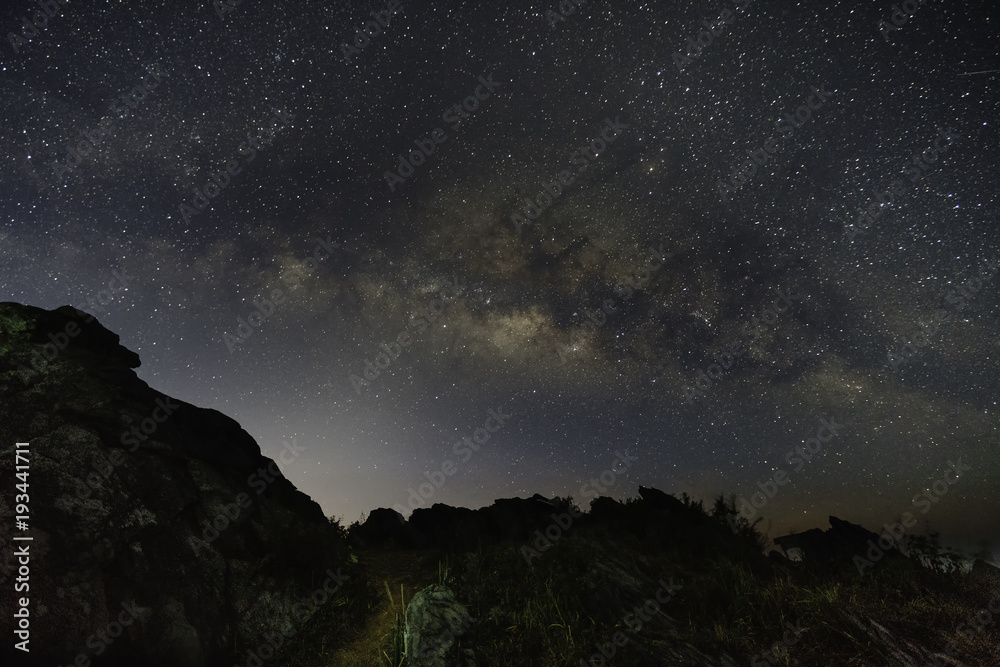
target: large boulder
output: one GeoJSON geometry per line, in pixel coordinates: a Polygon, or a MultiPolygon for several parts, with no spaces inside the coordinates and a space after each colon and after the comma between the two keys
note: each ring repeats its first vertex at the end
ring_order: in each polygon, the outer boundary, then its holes
{"type": "Polygon", "coordinates": [[[10,579],[14,576],[15,550],[30,548],[30,590],[23,594],[29,597],[31,657],[53,665],[98,660],[101,665],[189,666],[246,663],[251,650],[282,642],[275,632],[295,633],[316,609],[313,600],[330,599],[348,578],[344,542],[317,504],[296,489],[237,422],[217,411],[198,408],[155,391],[134,374],[140,359],[90,315],[66,306],[52,311],[10,303],[0,303],[0,457],[13,464],[16,442],[27,442],[29,507],[28,542],[11,540],[15,479],[13,465],[0,465],[0,574],[3,609],[0,631],[7,638],[14,636],[10,579]],[[325,586],[325,595],[312,595],[325,586]]]}
{"type": "Polygon", "coordinates": [[[994,603],[994,608],[1000,601],[1000,568],[993,566],[981,559],[976,558],[973,563],[969,575],[969,581],[972,586],[979,590],[980,594],[985,597],[988,596],[994,603]]]}
{"type": "Polygon", "coordinates": [[[442,585],[432,585],[418,592],[407,606],[405,614],[404,645],[407,667],[450,667],[459,663],[460,656],[457,647],[459,638],[469,630],[474,622],[465,606],[457,601],[451,589],[442,585]]]}
{"type": "Polygon", "coordinates": [[[426,538],[429,543],[441,547],[453,549],[474,549],[481,534],[476,511],[466,508],[458,508],[436,503],[429,508],[419,508],[414,510],[409,520],[409,525],[426,538]]]}
{"type": "Polygon", "coordinates": [[[515,498],[497,499],[489,506],[474,510],[435,503],[430,508],[416,508],[407,521],[395,510],[384,508],[373,510],[364,523],[352,526],[351,537],[358,546],[380,548],[402,547],[407,548],[420,547],[459,551],[473,550],[483,545],[504,541],[525,541],[531,539],[535,532],[553,524],[555,515],[565,514],[571,510],[563,499],[547,499],[536,493],[531,499],[515,498]]]}
{"type": "Polygon", "coordinates": [[[529,539],[536,530],[543,530],[554,522],[553,515],[558,515],[566,512],[568,508],[558,499],[549,499],[535,493],[532,497],[525,499],[520,498],[496,499],[492,505],[477,510],[479,522],[483,533],[492,540],[510,540],[523,541],[529,539]]]}
{"type": "Polygon", "coordinates": [[[379,508],[371,511],[364,523],[353,527],[351,536],[354,543],[363,548],[414,548],[423,546],[427,539],[414,529],[397,510],[386,508],[379,508]]]}
{"type": "Polygon", "coordinates": [[[653,510],[671,512],[681,515],[685,513],[687,509],[683,502],[671,495],[654,488],[639,486],[638,490],[641,498],[647,507],[653,510]]]}
{"type": "MultiPolygon", "coordinates": [[[[788,555],[794,550],[798,551],[803,559],[817,565],[842,564],[851,564],[855,556],[864,557],[871,546],[869,541],[877,545],[881,536],[861,526],[829,515],[830,529],[824,531],[818,528],[774,538],[774,542],[788,555]]],[[[892,558],[899,557],[900,553],[893,542],[887,551],[887,555],[892,558]]]]}
{"type": "Polygon", "coordinates": [[[628,508],[623,504],[612,498],[602,496],[591,500],[589,514],[590,518],[597,522],[602,522],[609,523],[622,520],[628,514],[628,508]]]}

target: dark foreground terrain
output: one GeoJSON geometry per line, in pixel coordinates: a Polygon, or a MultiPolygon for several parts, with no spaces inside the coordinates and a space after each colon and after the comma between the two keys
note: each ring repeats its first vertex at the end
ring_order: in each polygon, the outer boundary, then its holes
{"type": "Polygon", "coordinates": [[[375,509],[363,523],[344,528],[286,480],[239,424],[219,413],[179,402],[152,389],[134,375],[140,359],[91,317],[70,307],[49,311],[3,302],[0,309],[0,469],[0,599],[5,665],[393,665],[531,666],[584,665],[999,665],[1000,656],[1000,571],[978,559],[968,572],[930,536],[894,540],[830,516],[830,528],[776,541],[803,554],[799,562],[772,551],[755,526],[735,518],[734,501],[718,498],[712,507],[645,487],[625,503],[599,497],[583,512],[565,498],[502,499],[479,511],[440,505],[416,510],[407,521],[393,510],[375,509]],[[28,483],[30,502],[30,567],[30,596],[30,655],[11,648],[16,623],[14,513],[7,490],[28,483]],[[15,442],[29,442],[30,476],[24,481],[14,475],[15,442]]]}

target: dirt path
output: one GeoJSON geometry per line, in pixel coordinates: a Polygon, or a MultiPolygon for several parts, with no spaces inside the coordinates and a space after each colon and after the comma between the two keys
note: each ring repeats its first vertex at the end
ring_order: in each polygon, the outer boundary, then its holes
{"type": "Polygon", "coordinates": [[[438,563],[441,555],[435,551],[370,551],[358,553],[359,559],[368,564],[370,580],[379,592],[379,604],[365,624],[343,649],[337,652],[331,664],[346,667],[370,667],[380,664],[378,658],[383,650],[390,652],[392,627],[397,614],[401,614],[400,589],[401,585],[405,603],[409,603],[415,593],[429,585],[438,583],[438,563]],[[386,582],[392,594],[392,603],[386,591],[386,582]]]}

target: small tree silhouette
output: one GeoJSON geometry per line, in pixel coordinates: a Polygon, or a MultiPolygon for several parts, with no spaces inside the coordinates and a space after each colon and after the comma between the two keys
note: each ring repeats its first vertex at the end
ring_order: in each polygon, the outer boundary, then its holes
{"type": "Polygon", "coordinates": [[[727,501],[722,493],[714,501],[713,507],[710,517],[727,525],[737,537],[746,542],[749,546],[758,551],[763,551],[769,539],[756,528],[758,524],[763,521],[763,517],[758,517],[752,523],[740,514],[736,507],[736,495],[732,493],[727,501]]]}
{"type": "Polygon", "coordinates": [[[907,535],[904,541],[907,556],[921,565],[935,572],[945,574],[959,571],[963,560],[962,555],[950,547],[942,547],[939,532],[930,530],[929,524],[925,522],[926,535],[907,535]]]}

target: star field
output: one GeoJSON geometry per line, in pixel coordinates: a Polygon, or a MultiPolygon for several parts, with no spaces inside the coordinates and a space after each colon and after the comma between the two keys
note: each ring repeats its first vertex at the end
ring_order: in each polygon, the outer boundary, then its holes
{"type": "MultiPolygon", "coordinates": [[[[571,495],[610,467],[619,451],[639,458],[606,495],[633,496],[640,484],[706,499],[723,492],[747,499],[781,468],[792,478],[761,510],[771,537],[820,525],[831,514],[873,528],[897,519],[959,457],[972,468],[921,519],[961,546],[1000,537],[998,406],[1000,341],[997,124],[998,18],[992,3],[926,3],[891,30],[892,3],[740,1],[707,8],[699,3],[583,3],[554,19],[571,2],[490,6],[461,2],[401,3],[379,33],[355,42],[356,31],[389,2],[159,5],[140,8],[112,2],[64,5],[30,41],[4,44],[0,180],[0,298],[53,309],[67,303],[92,312],[142,358],[139,377],[168,395],[233,416],[273,458],[292,437],[305,451],[282,472],[329,513],[351,521],[373,508],[403,504],[496,410],[512,415],[427,500],[474,508],[513,495],[571,495]],[[789,461],[829,417],[845,426],[795,473],[789,461]],[[404,173],[399,164],[422,146],[434,148],[404,173]]],[[[38,5],[22,3],[0,14],[6,34],[38,5]]]]}

